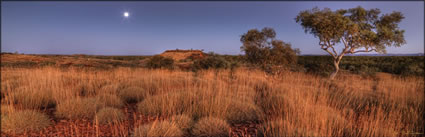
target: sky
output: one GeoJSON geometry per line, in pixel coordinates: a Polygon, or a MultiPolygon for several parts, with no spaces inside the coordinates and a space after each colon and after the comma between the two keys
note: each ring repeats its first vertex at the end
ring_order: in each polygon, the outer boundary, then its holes
{"type": "Polygon", "coordinates": [[[201,49],[207,52],[213,52],[221,54],[243,54],[240,49],[240,36],[250,29],[261,29],[265,27],[271,27],[275,29],[278,39],[291,43],[293,48],[299,48],[302,54],[328,54],[318,47],[319,40],[312,35],[305,32],[301,25],[296,23],[294,19],[300,11],[311,9],[316,6],[320,8],[328,7],[333,10],[353,8],[359,6],[367,9],[378,8],[384,13],[390,13],[395,10],[403,13],[405,18],[398,26],[405,31],[406,44],[398,48],[387,48],[387,52],[400,54],[415,53],[424,53],[424,1],[399,2],[395,1],[387,2],[338,2],[334,1],[322,2],[301,1],[297,2],[284,1],[278,2],[261,2],[257,1],[245,2],[218,2],[196,2],[192,1],[170,2],[118,2],[94,1],[90,2],[74,1],[52,2],[1,2],[1,52],[15,52],[29,54],[80,54],[103,55],[149,55],[158,54],[170,49],[201,49]],[[125,17],[123,12],[128,12],[129,16],[125,17]]]}

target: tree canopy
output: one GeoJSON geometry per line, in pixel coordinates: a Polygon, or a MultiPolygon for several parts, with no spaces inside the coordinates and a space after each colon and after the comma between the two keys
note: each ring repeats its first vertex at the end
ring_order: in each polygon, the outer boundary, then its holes
{"type": "Polygon", "coordinates": [[[253,64],[257,64],[262,65],[271,64],[275,65],[290,64],[296,63],[296,55],[300,51],[297,49],[293,50],[290,43],[286,43],[281,40],[276,40],[276,32],[271,28],[265,27],[260,31],[257,29],[251,29],[246,33],[242,35],[240,40],[243,44],[240,49],[245,52],[245,54],[247,61],[253,64]]]}
{"type": "Polygon", "coordinates": [[[381,12],[379,9],[373,9],[367,10],[359,6],[355,8],[345,9],[341,9],[334,11],[328,8],[320,9],[316,7],[310,10],[301,11],[295,19],[296,22],[301,24],[306,33],[310,33],[319,39],[319,47],[329,53],[334,59],[334,63],[337,73],[338,69],[338,65],[340,61],[345,54],[352,54],[360,52],[370,52],[374,51],[378,53],[386,53],[386,47],[392,47],[390,46],[399,47],[406,43],[404,36],[404,30],[400,29],[398,25],[404,18],[403,13],[395,11],[389,14],[384,14],[380,16],[381,12]],[[344,47],[343,46],[341,53],[336,51],[335,46],[342,42],[344,47]]]}

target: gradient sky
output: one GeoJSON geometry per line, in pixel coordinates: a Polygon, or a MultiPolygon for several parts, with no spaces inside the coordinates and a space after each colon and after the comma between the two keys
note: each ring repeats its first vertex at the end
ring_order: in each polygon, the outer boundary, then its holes
{"type": "Polygon", "coordinates": [[[16,52],[30,54],[85,54],[108,55],[148,55],[157,54],[169,49],[202,49],[206,52],[211,51],[222,54],[242,54],[241,49],[240,35],[254,28],[272,27],[276,30],[278,39],[291,43],[294,48],[299,48],[302,54],[328,54],[319,48],[317,39],[310,34],[306,34],[300,25],[296,23],[294,19],[300,11],[310,9],[316,6],[320,8],[328,7],[334,10],[352,8],[360,5],[366,9],[375,8],[381,9],[382,13],[389,13],[393,11],[400,11],[407,17],[398,25],[406,31],[405,36],[407,44],[399,48],[387,48],[388,53],[424,53],[424,1],[408,2],[311,2],[306,1],[296,2],[191,2],[106,2],[99,1],[93,2],[69,1],[67,2],[2,2],[1,9],[1,52],[16,52]],[[131,14],[127,20],[122,15],[126,10],[131,14]]]}

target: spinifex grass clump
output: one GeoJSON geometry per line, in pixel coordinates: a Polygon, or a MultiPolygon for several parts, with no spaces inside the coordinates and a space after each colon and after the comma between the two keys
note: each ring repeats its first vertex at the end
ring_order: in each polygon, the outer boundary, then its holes
{"type": "Polygon", "coordinates": [[[4,99],[6,100],[4,101],[15,104],[16,107],[28,109],[33,109],[50,108],[55,106],[56,105],[56,101],[52,98],[52,92],[48,90],[46,91],[28,90],[25,88],[21,88],[17,91],[12,93],[4,99]]]}
{"type": "Polygon", "coordinates": [[[112,94],[105,93],[101,93],[96,96],[97,102],[100,105],[106,107],[111,107],[120,108],[124,106],[124,104],[122,100],[117,96],[112,94]]]}
{"type": "Polygon", "coordinates": [[[118,92],[118,94],[122,99],[128,103],[136,103],[143,100],[147,95],[148,97],[149,92],[140,87],[132,86],[123,89],[118,92]]]}
{"type": "Polygon", "coordinates": [[[100,107],[100,106],[97,102],[96,98],[76,98],[67,100],[60,102],[57,106],[55,115],[60,118],[77,119],[85,118],[88,119],[93,119],[96,113],[96,112],[100,107]]]}
{"type": "Polygon", "coordinates": [[[191,110],[195,108],[196,107],[194,103],[192,102],[196,102],[196,97],[194,93],[186,92],[171,92],[173,93],[169,93],[152,96],[147,98],[138,104],[138,111],[146,115],[161,116],[170,116],[176,114],[180,114],[186,111],[186,112],[191,110]]]}
{"type": "Polygon", "coordinates": [[[116,108],[108,107],[107,107],[99,110],[96,115],[95,120],[97,120],[99,124],[103,124],[118,123],[124,121],[126,119],[126,115],[120,110],[116,108]]]}
{"type": "Polygon", "coordinates": [[[201,118],[194,126],[192,130],[192,134],[195,136],[204,137],[220,137],[229,136],[230,127],[225,120],[213,117],[203,117],[205,118],[201,118]]]}
{"type": "Polygon", "coordinates": [[[276,119],[264,123],[262,126],[258,128],[257,136],[262,137],[290,137],[297,136],[295,137],[308,136],[319,136],[315,132],[306,130],[307,129],[299,128],[294,128],[294,124],[293,126],[292,123],[289,122],[281,119],[276,119]]]}
{"type": "Polygon", "coordinates": [[[15,112],[13,111],[17,111],[12,107],[14,106],[8,105],[3,105],[2,103],[0,110],[1,108],[1,116],[5,116],[9,114],[15,112]]]}
{"type": "Polygon", "coordinates": [[[180,137],[184,135],[183,131],[178,127],[176,123],[171,122],[167,121],[155,121],[149,124],[142,125],[134,129],[134,131],[133,136],[138,137],[180,137]]]}
{"type": "Polygon", "coordinates": [[[29,131],[37,131],[42,129],[50,125],[51,124],[50,120],[47,115],[44,114],[33,110],[23,110],[21,111],[17,111],[13,113],[6,116],[2,115],[1,120],[1,128],[2,132],[13,134],[14,133],[21,133],[29,131]]]}
{"type": "Polygon", "coordinates": [[[194,122],[192,118],[186,115],[182,114],[181,115],[177,115],[173,116],[172,117],[168,119],[168,121],[174,123],[181,129],[185,132],[189,130],[193,126],[194,122]]]}

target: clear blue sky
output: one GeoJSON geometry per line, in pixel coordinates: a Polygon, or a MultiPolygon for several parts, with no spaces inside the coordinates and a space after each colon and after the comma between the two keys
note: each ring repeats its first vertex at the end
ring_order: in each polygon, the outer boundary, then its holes
{"type": "Polygon", "coordinates": [[[316,6],[320,8],[328,7],[334,10],[344,8],[352,8],[360,5],[366,9],[375,8],[381,9],[382,13],[389,13],[393,11],[400,11],[407,17],[401,22],[400,27],[405,30],[405,37],[407,44],[400,48],[387,48],[388,53],[424,53],[424,2],[419,1],[415,2],[314,2],[303,1],[297,2],[177,2],[92,2],[70,1],[68,2],[2,2],[1,21],[1,48],[2,52],[16,52],[34,54],[86,54],[109,55],[148,55],[157,54],[169,49],[203,49],[207,52],[211,51],[222,54],[243,54],[240,50],[240,35],[254,28],[272,27],[276,30],[278,39],[291,43],[294,48],[299,48],[302,54],[328,54],[319,48],[317,39],[310,34],[306,34],[300,25],[293,20],[300,11],[310,9],[316,6]],[[124,18],[123,14],[127,10],[130,14],[129,18],[124,18]]]}

